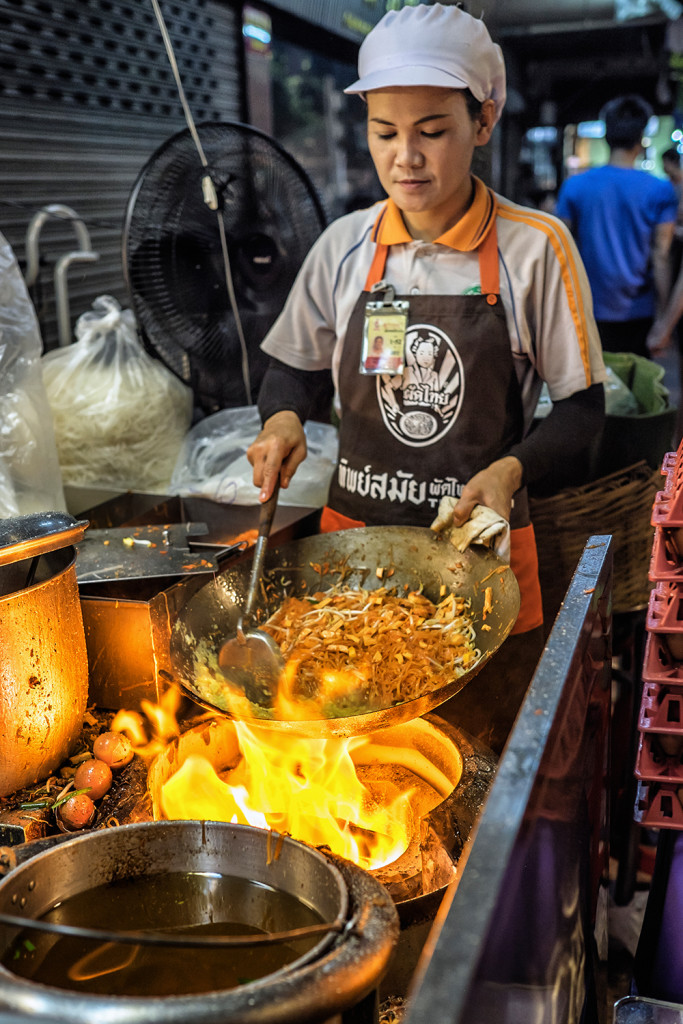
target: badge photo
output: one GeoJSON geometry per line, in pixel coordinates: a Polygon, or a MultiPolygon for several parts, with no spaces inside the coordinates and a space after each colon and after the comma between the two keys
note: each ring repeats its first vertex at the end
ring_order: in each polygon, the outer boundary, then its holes
{"type": "Polygon", "coordinates": [[[359,373],[368,375],[377,374],[397,375],[402,373],[404,368],[404,352],[407,323],[407,312],[402,309],[397,310],[382,304],[369,303],[365,314],[359,373]],[[376,310],[376,305],[380,306],[381,311],[376,310]]]}

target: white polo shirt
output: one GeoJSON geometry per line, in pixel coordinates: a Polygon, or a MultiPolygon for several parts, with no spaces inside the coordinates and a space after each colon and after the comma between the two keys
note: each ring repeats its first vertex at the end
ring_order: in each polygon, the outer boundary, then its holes
{"type": "Polygon", "coordinates": [[[349,319],[365,283],[377,241],[390,245],[383,277],[399,295],[424,294],[472,294],[480,286],[477,247],[495,221],[498,239],[501,296],[523,399],[526,425],[532,420],[543,381],[547,383],[551,399],[556,402],[607,378],[593,315],[590,287],[574,241],[563,223],[552,215],[522,207],[494,194],[477,178],[473,203],[457,225],[432,243],[411,239],[399,211],[392,200],[344,216],[332,223],[313,245],[295,281],[282,312],[263,341],[264,352],[297,369],[312,371],[331,368],[336,389],[349,319]]]}

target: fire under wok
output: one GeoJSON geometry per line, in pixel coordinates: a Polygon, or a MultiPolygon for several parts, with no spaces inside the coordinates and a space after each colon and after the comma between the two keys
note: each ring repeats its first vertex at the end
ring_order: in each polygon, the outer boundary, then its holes
{"type": "Polygon", "coordinates": [[[181,610],[171,631],[171,658],[178,684],[195,702],[233,718],[254,719],[253,725],[296,731],[311,736],[354,735],[413,720],[449,699],[474,677],[498,649],[514,625],[519,609],[519,591],[513,571],[490,549],[475,545],[460,553],[448,541],[426,528],[389,526],[353,529],[313,536],[267,550],[264,561],[263,583],[252,615],[261,627],[289,595],[307,597],[340,585],[371,591],[383,586],[401,593],[420,591],[436,604],[449,592],[467,600],[475,634],[476,659],[444,685],[425,674],[423,690],[409,699],[385,705],[354,706],[344,717],[312,717],[308,704],[284,718],[262,694],[257,698],[245,690],[242,700],[232,700],[233,688],[222,675],[218,659],[226,635],[235,630],[248,587],[251,563],[246,557],[202,587],[181,610]],[[221,696],[224,687],[230,698],[221,696]]]}

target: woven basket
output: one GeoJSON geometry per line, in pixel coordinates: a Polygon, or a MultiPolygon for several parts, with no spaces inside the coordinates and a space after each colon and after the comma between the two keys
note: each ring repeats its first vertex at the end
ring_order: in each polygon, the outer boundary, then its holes
{"type": "Polygon", "coordinates": [[[650,523],[655,494],[663,488],[664,481],[660,469],[653,470],[644,460],[634,465],[580,487],[566,489],[551,497],[530,499],[530,513],[536,536],[539,560],[539,573],[543,596],[544,619],[547,627],[551,625],[558,611],[589,536],[597,534],[611,534],[613,538],[614,574],[613,611],[618,613],[637,610],[647,605],[652,584],[648,578],[654,531],[650,523]]]}

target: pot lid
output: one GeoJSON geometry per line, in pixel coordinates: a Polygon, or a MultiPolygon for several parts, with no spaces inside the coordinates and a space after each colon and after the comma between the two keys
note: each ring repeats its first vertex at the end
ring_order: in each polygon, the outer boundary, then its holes
{"type": "Polygon", "coordinates": [[[88,525],[88,520],[77,520],[68,513],[60,511],[44,511],[0,520],[0,566],[76,544],[81,540],[88,525]]]}

